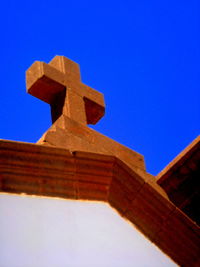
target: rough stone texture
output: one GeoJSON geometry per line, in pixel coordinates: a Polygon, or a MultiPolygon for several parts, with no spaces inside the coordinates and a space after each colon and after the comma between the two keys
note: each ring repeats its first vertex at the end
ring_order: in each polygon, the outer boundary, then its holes
{"type": "MultiPolygon", "coordinates": [[[[143,156],[134,151],[95,131],[85,125],[94,124],[104,115],[104,104],[103,95],[81,83],[79,65],[64,57],[56,56],[50,63],[36,62],[27,70],[27,92],[50,104],[53,124],[35,145],[19,142],[0,141],[0,191],[12,193],[22,193],[62,198],[106,201],[124,217],[137,226],[139,230],[181,266],[199,266],[200,244],[200,236],[199,227],[177,208],[168,198],[167,193],[171,198],[170,191],[174,184],[178,184],[176,177],[174,182],[167,182],[168,169],[156,184],[155,177],[146,172],[143,156]]],[[[197,169],[197,155],[193,156],[193,160],[188,162],[187,166],[181,167],[180,173],[188,174],[188,168],[194,171],[197,169]]],[[[170,168],[169,174],[173,173],[170,168]]]]}
{"type": "Polygon", "coordinates": [[[144,160],[143,156],[136,152],[126,147],[103,135],[90,128],[83,125],[75,121],[64,115],[62,115],[53,125],[42,137],[38,142],[38,144],[48,144],[53,145],[57,147],[61,147],[66,148],[73,151],[74,150],[85,151],[104,154],[113,155],[120,158],[120,159],[125,161],[132,166],[136,168],[140,168],[144,169],[145,168],[144,164],[144,160]]]}
{"type": "Polygon", "coordinates": [[[0,191],[12,193],[24,193],[32,195],[40,195],[54,197],[60,197],[70,199],[80,199],[106,201],[120,213],[125,218],[134,224],[140,231],[160,248],[176,262],[182,266],[199,266],[200,244],[200,232],[199,227],[177,208],[174,204],[152,187],[151,182],[149,182],[131,168],[117,158],[112,156],[80,151],[72,152],[66,149],[59,148],[41,145],[7,141],[0,141],[0,191]]]}
{"type": "Polygon", "coordinates": [[[50,104],[51,106],[52,119],[54,123],[52,127],[48,130],[38,142],[39,144],[50,145],[66,148],[73,151],[78,150],[113,155],[125,161],[135,168],[145,168],[143,156],[135,152],[105,136],[87,127],[86,128],[87,123],[96,123],[103,115],[105,110],[103,96],[102,94],[81,83],[80,72],[78,64],[62,56],[57,56],[48,64],[36,61],[27,71],[26,76],[27,92],[50,104]]]}
{"type": "Polygon", "coordinates": [[[161,228],[164,222],[169,215],[175,208],[173,204],[164,198],[154,190],[150,184],[145,183],[134,199],[133,199],[129,208],[126,212],[126,217],[141,229],[142,228],[143,233],[148,235],[153,240],[161,228]],[[145,222],[152,221],[150,225],[145,222]]]}
{"type": "Polygon", "coordinates": [[[197,267],[200,266],[200,228],[183,213],[177,207],[165,221],[161,228],[159,234],[158,232],[154,240],[154,241],[162,250],[166,252],[166,254],[170,253],[171,257],[178,263],[182,266],[193,266],[197,267]]]}
{"type": "Polygon", "coordinates": [[[51,105],[52,121],[55,121],[63,114],[80,123],[85,125],[88,124],[96,124],[104,114],[105,110],[104,99],[101,93],[85,85],[81,82],[79,65],[69,59],[62,56],[57,56],[48,64],[37,61],[27,70],[26,75],[27,92],[51,105]]]}

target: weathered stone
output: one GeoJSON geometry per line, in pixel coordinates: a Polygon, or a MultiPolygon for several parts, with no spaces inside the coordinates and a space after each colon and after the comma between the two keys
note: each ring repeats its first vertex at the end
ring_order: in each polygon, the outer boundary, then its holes
{"type": "Polygon", "coordinates": [[[106,201],[124,217],[134,224],[140,231],[179,264],[183,266],[199,266],[200,242],[200,234],[199,227],[175,206],[166,195],[172,198],[170,191],[178,188],[180,182],[187,180],[190,174],[198,171],[199,153],[199,141],[194,144],[184,155],[180,157],[166,170],[162,172],[157,184],[154,177],[145,171],[144,159],[142,155],[87,127],[86,124],[95,123],[104,115],[104,106],[103,95],[87,86],[81,82],[79,66],[78,64],[64,57],[57,56],[48,64],[36,61],[27,72],[27,89],[29,93],[50,104],[53,124],[36,145],[19,142],[0,141],[0,191],[11,193],[23,193],[44,196],[91,200],[106,201]],[[177,180],[177,169],[181,178],[177,180]],[[166,190],[166,194],[160,185],[166,190]],[[173,178],[171,182],[169,177],[173,178]]]}
{"type": "Polygon", "coordinates": [[[54,122],[63,114],[80,123],[85,125],[88,124],[96,124],[98,121],[104,114],[105,109],[103,95],[100,93],[82,83],[80,77],[80,73],[78,64],[62,56],[57,56],[48,64],[36,61],[26,72],[26,81],[28,93],[50,104],[51,105],[52,121],[54,122]]]}

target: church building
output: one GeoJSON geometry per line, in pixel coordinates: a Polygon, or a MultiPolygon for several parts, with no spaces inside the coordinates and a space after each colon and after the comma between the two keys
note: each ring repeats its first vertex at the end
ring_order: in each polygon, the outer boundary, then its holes
{"type": "Polygon", "coordinates": [[[37,61],[32,64],[26,73],[26,84],[28,93],[49,104],[51,109],[52,125],[43,135],[36,144],[12,141],[0,140],[0,190],[3,203],[0,207],[2,214],[0,234],[1,238],[0,266],[44,266],[68,267],[79,266],[114,266],[181,266],[196,267],[200,266],[200,160],[200,137],[198,137],[167,166],[155,177],[146,171],[144,157],[140,154],[88,127],[89,124],[96,124],[104,115],[105,110],[104,97],[101,93],[82,83],[78,64],[63,56],[56,56],[48,63],[37,61]],[[37,218],[30,222],[25,215],[5,207],[12,198],[15,203],[26,202],[31,211],[31,204],[30,199],[34,199],[42,209],[38,214],[37,218]],[[47,230],[46,226],[37,224],[47,216],[49,224],[57,220],[56,224],[47,230]],[[17,239],[17,221],[21,215],[23,223],[17,239]],[[47,211],[52,205],[52,216],[45,215],[47,211]],[[25,231],[26,224],[31,224],[32,230],[25,231]],[[8,226],[8,217],[12,219],[13,226],[8,226]],[[11,240],[16,239],[16,244],[6,238],[10,235],[11,240]],[[59,206],[62,206],[63,214],[59,213],[59,206]],[[35,256],[30,260],[29,253],[35,256]],[[22,245],[22,238],[27,243],[22,245]]]}

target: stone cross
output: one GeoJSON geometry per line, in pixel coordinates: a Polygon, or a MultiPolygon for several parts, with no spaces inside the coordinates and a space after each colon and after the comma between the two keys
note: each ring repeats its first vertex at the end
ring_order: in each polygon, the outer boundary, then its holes
{"type": "Polygon", "coordinates": [[[26,75],[27,92],[51,105],[52,122],[55,122],[61,115],[65,115],[74,120],[84,125],[91,124],[96,124],[103,116],[105,111],[104,98],[102,94],[86,85],[81,82],[79,66],[78,64],[63,56],[57,56],[48,64],[37,61],[27,70],[26,75]]]}

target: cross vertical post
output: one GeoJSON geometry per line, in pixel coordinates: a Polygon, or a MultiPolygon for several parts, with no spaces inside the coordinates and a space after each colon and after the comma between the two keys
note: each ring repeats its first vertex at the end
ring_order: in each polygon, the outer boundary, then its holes
{"type": "Polygon", "coordinates": [[[85,125],[90,124],[96,124],[104,114],[105,110],[104,100],[103,95],[99,92],[82,83],[81,81],[79,65],[71,60],[63,56],[57,56],[48,64],[37,61],[28,69],[26,75],[27,91],[32,95],[50,104],[51,108],[52,122],[55,122],[61,115],[65,115],[78,122],[85,125]]]}

